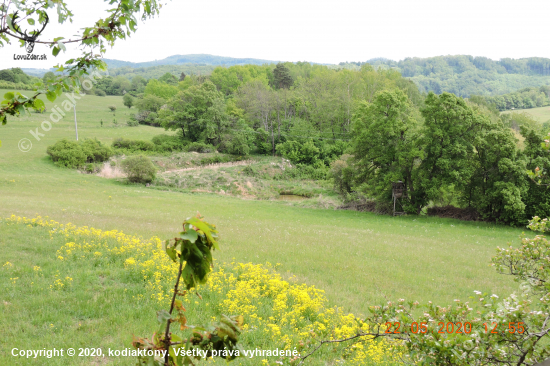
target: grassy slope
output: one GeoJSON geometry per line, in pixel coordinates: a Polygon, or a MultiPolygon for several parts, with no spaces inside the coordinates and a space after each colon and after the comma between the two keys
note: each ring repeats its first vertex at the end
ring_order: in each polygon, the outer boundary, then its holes
{"type": "Polygon", "coordinates": [[[144,293],[143,283],[127,279],[122,266],[99,266],[92,264],[57,260],[54,252],[66,243],[58,236],[50,240],[47,229],[29,228],[22,225],[1,225],[0,248],[2,254],[0,270],[0,327],[3,331],[3,340],[0,344],[0,365],[135,365],[133,358],[120,357],[114,358],[86,357],[59,357],[31,359],[12,356],[12,349],[26,350],[82,348],[102,348],[106,354],[109,348],[122,350],[131,344],[133,334],[137,335],[148,334],[157,327],[152,309],[157,308],[144,293]],[[67,283],[66,275],[71,275],[72,284],[68,289],[50,289],[56,277],[67,283]],[[13,266],[4,265],[8,260],[13,266]]]}
{"type": "Polygon", "coordinates": [[[516,109],[512,111],[506,111],[502,113],[520,112],[524,112],[530,115],[536,120],[542,123],[550,120],[550,106],[546,106],[544,107],[535,108],[523,109],[516,109]]]}
{"type": "MultiPolygon", "coordinates": [[[[302,281],[326,290],[329,300],[357,313],[365,312],[370,304],[383,300],[383,296],[449,303],[456,298],[466,299],[475,290],[505,294],[517,288],[510,278],[496,274],[488,264],[495,247],[517,239],[520,230],[486,224],[457,222],[452,220],[407,217],[395,218],[355,212],[306,209],[288,206],[281,202],[248,200],[204,194],[187,194],[151,190],[141,186],[129,186],[118,182],[55,167],[46,156],[46,147],[63,137],[74,138],[74,124],[71,114],[55,125],[41,141],[34,141],[28,131],[39,126],[45,115],[34,114],[30,117],[10,119],[7,125],[0,128],[0,198],[0,216],[7,216],[14,213],[24,216],[48,215],[60,222],[69,222],[106,229],[117,229],[146,236],[158,235],[162,238],[170,237],[179,229],[182,219],[199,211],[219,227],[225,246],[218,256],[221,260],[282,263],[280,270],[295,275],[302,281]],[[27,153],[19,152],[17,142],[24,137],[33,140],[33,149],[27,153]]],[[[111,104],[118,105],[117,120],[124,122],[129,112],[122,104],[122,98],[86,96],[77,105],[80,137],[96,137],[107,143],[120,136],[148,139],[164,130],[147,127],[99,127],[99,118],[110,122],[113,117],[106,107],[111,104]]],[[[17,255],[19,248],[14,248],[12,255],[17,255]]],[[[6,247],[0,247],[1,253],[6,253],[6,247]]]]}

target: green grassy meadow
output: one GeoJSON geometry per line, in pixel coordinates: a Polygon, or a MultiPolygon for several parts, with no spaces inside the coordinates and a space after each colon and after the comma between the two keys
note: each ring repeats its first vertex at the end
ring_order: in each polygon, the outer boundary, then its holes
{"type": "MultiPolygon", "coordinates": [[[[221,234],[222,250],[214,254],[219,262],[279,263],[277,269],[286,279],[294,275],[298,282],[307,283],[325,291],[329,302],[355,314],[365,314],[369,306],[390,299],[402,298],[448,305],[456,298],[467,299],[476,290],[505,296],[519,288],[510,277],[497,274],[489,264],[496,247],[518,242],[522,230],[490,224],[424,217],[390,217],[352,211],[304,208],[281,201],[244,199],[222,195],[153,189],[56,167],[46,154],[46,147],[63,138],[75,139],[72,110],[37,142],[28,131],[37,129],[50,113],[11,118],[0,129],[0,218],[14,214],[27,217],[47,216],[59,222],[110,230],[114,229],[148,238],[155,235],[163,239],[171,237],[181,230],[181,222],[198,211],[210,222],[216,224],[221,234]],[[30,152],[19,151],[18,142],[26,137],[33,143],[30,152]]],[[[17,341],[19,345],[40,339],[36,346],[69,347],[72,340],[90,347],[115,344],[129,346],[132,334],[146,335],[153,328],[156,308],[149,302],[132,302],[132,297],[143,290],[139,282],[126,283],[124,270],[56,262],[56,251],[63,243],[58,239],[50,240],[44,230],[0,223],[0,266],[9,261],[16,267],[17,274],[0,271],[2,282],[0,290],[0,326],[4,331],[3,344],[17,341]],[[72,274],[74,293],[40,292],[37,287],[53,283],[56,270],[72,274]],[[33,286],[33,266],[40,266],[46,279],[40,277],[33,286]],[[130,323],[122,322],[120,314],[133,319],[130,323]],[[10,278],[18,277],[19,285],[12,285],[10,278]]],[[[121,97],[84,96],[77,104],[79,138],[96,138],[109,145],[117,137],[149,140],[157,134],[166,133],[163,129],[145,126],[129,127],[125,125],[132,110],[123,106],[121,97]],[[116,117],[108,110],[108,105],[117,105],[116,117]],[[112,125],[113,117],[119,121],[119,127],[112,125]]],[[[48,364],[18,361],[7,355],[5,344],[0,350],[0,364],[48,364]]],[[[129,361],[99,359],[90,364],[134,364],[129,361]]],[[[49,112],[54,104],[45,101],[49,112]]],[[[62,95],[55,104],[64,100],[62,95]]]]}
{"type": "Polygon", "coordinates": [[[543,123],[550,120],[550,106],[546,106],[544,107],[533,108],[523,109],[516,109],[512,111],[506,111],[502,113],[504,113],[519,112],[517,113],[524,112],[530,115],[537,121],[543,123]]]}

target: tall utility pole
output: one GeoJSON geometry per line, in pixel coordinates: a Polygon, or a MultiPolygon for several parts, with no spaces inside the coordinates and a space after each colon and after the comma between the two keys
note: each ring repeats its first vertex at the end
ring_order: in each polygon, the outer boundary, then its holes
{"type": "Polygon", "coordinates": [[[75,127],[76,137],[77,142],[78,140],[78,131],[77,126],[76,109],[76,102],[73,106],[74,110],[75,127]]]}

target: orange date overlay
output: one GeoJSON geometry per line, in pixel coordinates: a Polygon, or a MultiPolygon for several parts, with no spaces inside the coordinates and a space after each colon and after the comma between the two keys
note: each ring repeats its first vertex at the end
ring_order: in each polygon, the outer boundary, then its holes
{"type": "MultiPolygon", "coordinates": [[[[507,325],[494,322],[492,323],[483,323],[483,328],[486,333],[496,334],[506,332],[512,334],[516,333],[521,334],[525,333],[524,322],[509,322],[507,325]]],[[[436,329],[437,333],[445,334],[443,333],[470,334],[472,331],[472,325],[469,321],[464,323],[458,322],[439,322],[436,329]]],[[[385,333],[390,333],[394,334],[407,333],[409,329],[407,329],[399,322],[386,322],[385,325],[386,329],[385,333]]],[[[421,334],[428,333],[428,324],[425,322],[413,322],[410,326],[410,332],[417,334],[421,334]]]]}

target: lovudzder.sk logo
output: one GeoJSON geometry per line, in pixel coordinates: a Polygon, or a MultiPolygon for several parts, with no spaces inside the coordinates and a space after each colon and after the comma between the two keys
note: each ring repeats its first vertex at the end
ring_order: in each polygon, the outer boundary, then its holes
{"type": "Polygon", "coordinates": [[[18,17],[18,12],[15,12],[12,18],[11,23],[13,30],[21,36],[20,39],[25,40],[25,46],[27,53],[26,55],[14,55],[14,60],[47,60],[46,54],[40,55],[36,55],[32,54],[34,47],[36,41],[39,35],[42,33],[49,21],[49,18],[47,14],[45,14],[46,19],[41,29],[32,31],[28,34],[26,30],[23,32],[20,27],[16,24],[16,20],[18,17]]]}

